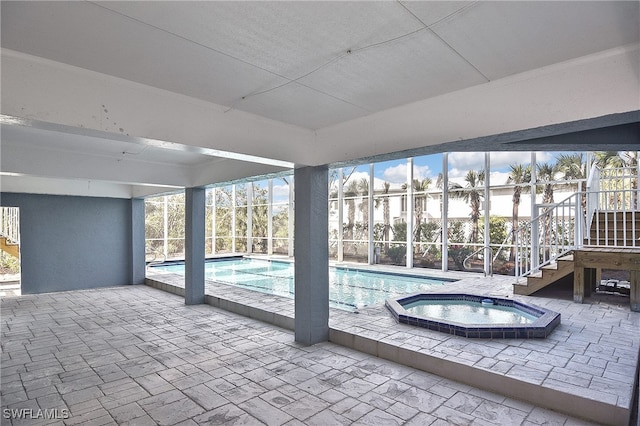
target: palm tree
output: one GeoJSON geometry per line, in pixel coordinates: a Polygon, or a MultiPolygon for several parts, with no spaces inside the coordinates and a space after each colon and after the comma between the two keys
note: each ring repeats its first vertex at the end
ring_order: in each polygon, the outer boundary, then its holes
{"type": "Polygon", "coordinates": [[[349,240],[353,240],[354,235],[355,219],[355,198],[358,194],[358,186],[357,181],[351,181],[343,190],[343,194],[347,204],[347,224],[344,228],[345,235],[345,239],[349,240]]]}
{"type": "Polygon", "coordinates": [[[546,182],[544,186],[542,204],[553,204],[554,200],[554,192],[553,185],[555,177],[557,170],[556,166],[549,163],[539,163],[537,166],[537,177],[541,180],[546,182]]]}
{"type": "Polygon", "coordinates": [[[388,250],[389,246],[389,239],[390,235],[389,235],[391,227],[390,222],[390,214],[389,197],[388,195],[390,187],[390,183],[385,181],[383,184],[383,215],[384,225],[383,234],[383,238],[385,242],[385,250],[388,250]]]}
{"type": "MultiPolygon", "coordinates": [[[[558,167],[549,163],[538,163],[537,168],[538,178],[545,182],[544,186],[542,204],[554,204],[554,191],[553,186],[558,167]]],[[[551,240],[552,226],[551,218],[548,214],[544,221],[542,231],[544,236],[545,258],[549,258],[549,248],[551,240]]],[[[545,210],[548,210],[548,206],[545,210]]]]}
{"type": "Polygon", "coordinates": [[[256,185],[253,190],[254,197],[250,214],[252,215],[252,231],[253,241],[256,246],[256,250],[266,252],[268,245],[268,200],[267,189],[256,185]]]}
{"type": "Polygon", "coordinates": [[[510,166],[510,172],[507,181],[508,184],[514,184],[514,188],[512,200],[513,204],[512,211],[512,229],[510,257],[511,262],[515,260],[516,230],[518,226],[519,205],[523,188],[521,185],[531,182],[531,167],[518,164],[510,166]]]}
{"type": "Polygon", "coordinates": [[[623,151],[619,154],[627,166],[632,167],[637,167],[638,165],[638,160],[639,162],[638,156],[639,152],[637,151],[623,151]]]}
{"type": "Polygon", "coordinates": [[[583,192],[586,190],[586,182],[587,166],[582,153],[575,153],[573,154],[561,154],[558,158],[556,165],[556,170],[562,173],[564,180],[582,180],[579,190],[583,192]]]}
{"type": "MultiPolygon", "coordinates": [[[[604,151],[595,153],[597,165],[601,168],[637,168],[638,162],[638,151],[604,151]]],[[[631,192],[632,201],[632,205],[636,208],[640,207],[637,193],[638,185],[638,178],[633,176],[630,180],[630,189],[634,190],[631,192]]]]}
{"type": "MultiPolygon", "coordinates": [[[[585,161],[582,153],[576,153],[572,154],[561,154],[558,158],[556,165],[556,169],[561,172],[564,180],[580,180],[580,184],[575,186],[579,192],[585,194],[587,189],[586,185],[587,171],[588,166],[585,161]]],[[[582,211],[584,216],[586,216],[587,207],[586,206],[586,195],[581,198],[582,211]]]]}
{"type": "Polygon", "coordinates": [[[465,177],[466,187],[470,190],[465,193],[465,200],[470,203],[471,211],[470,215],[472,222],[471,243],[477,243],[479,238],[479,229],[478,222],[480,217],[480,213],[482,205],[481,202],[484,194],[481,191],[481,187],[484,183],[485,175],[484,171],[477,172],[470,169],[465,177]]]}
{"type": "Polygon", "coordinates": [[[485,176],[485,173],[482,169],[481,171],[469,170],[464,179],[467,184],[463,187],[456,183],[451,183],[449,186],[449,191],[454,190],[453,197],[463,199],[470,205],[471,209],[470,217],[472,222],[472,231],[470,237],[470,242],[477,243],[479,238],[479,229],[478,222],[480,217],[480,213],[482,209],[483,188],[485,176]],[[460,191],[463,189],[467,189],[464,191],[460,191]]]}
{"type": "Polygon", "coordinates": [[[441,172],[439,172],[437,177],[436,184],[436,188],[441,189],[443,188],[444,182],[444,174],[441,172]]]}
{"type": "Polygon", "coordinates": [[[362,229],[365,234],[368,229],[369,215],[369,205],[368,201],[369,191],[369,180],[366,178],[362,178],[356,182],[357,194],[358,195],[363,197],[359,207],[363,217],[363,225],[362,229]]]}
{"type": "MultiPolygon", "coordinates": [[[[422,199],[427,200],[427,195],[425,192],[432,183],[432,179],[428,177],[421,180],[415,179],[414,178],[412,187],[414,192],[418,193],[414,196],[415,203],[414,207],[414,211],[415,221],[416,225],[414,229],[414,241],[419,242],[420,240],[420,234],[422,222],[423,210],[422,203],[422,199]]],[[[405,190],[408,188],[406,183],[402,185],[402,189],[405,190]]]]}
{"type": "Polygon", "coordinates": [[[638,163],[638,155],[637,151],[602,151],[595,153],[596,161],[601,168],[606,168],[611,167],[615,168],[626,167],[635,167],[638,163]]]}

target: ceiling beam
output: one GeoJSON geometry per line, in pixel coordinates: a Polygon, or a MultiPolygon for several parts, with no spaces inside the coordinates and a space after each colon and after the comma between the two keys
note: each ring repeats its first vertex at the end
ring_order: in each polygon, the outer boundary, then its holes
{"type": "MultiPolygon", "coordinates": [[[[386,158],[406,151],[427,153],[437,149],[456,150],[459,144],[461,151],[483,151],[487,149],[486,140],[496,135],[512,134],[562,123],[568,123],[640,110],[640,44],[635,44],[524,73],[384,111],[326,128],[317,131],[317,145],[323,148],[315,157],[316,164],[347,162],[367,158],[386,158]]],[[[529,150],[535,149],[535,144],[531,144],[529,150]]]]}

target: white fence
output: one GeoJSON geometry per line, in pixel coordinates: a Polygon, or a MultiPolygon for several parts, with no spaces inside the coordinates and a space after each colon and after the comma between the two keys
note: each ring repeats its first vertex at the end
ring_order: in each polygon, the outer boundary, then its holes
{"type": "Polygon", "coordinates": [[[577,248],[584,246],[640,247],[640,193],[637,169],[632,167],[598,169],[595,163],[590,172],[586,192],[579,192],[552,206],[541,206],[544,210],[541,214],[533,219],[529,225],[516,230],[516,276],[526,276],[577,248]]]}
{"type": "Polygon", "coordinates": [[[7,238],[10,242],[18,244],[20,242],[19,235],[19,208],[15,207],[0,207],[0,220],[1,226],[0,231],[0,235],[7,238]]]}
{"type": "Polygon", "coordinates": [[[575,193],[564,200],[552,206],[544,207],[544,211],[532,220],[528,226],[521,227],[516,230],[516,276],[524,276],[529,274],[565,255],[582,244],[584,232],[583,193],[575,193]]]}
{"type": "Polygon", "coordinates": [[[637,225],[640,220],[640,213],[638,179],[635,168],[631,167],[600,169],[593,167],[587,186],[587,210],[585,236],[584,244],[590,246],[636,247],[640,247],[640,230],[637,225]]]}

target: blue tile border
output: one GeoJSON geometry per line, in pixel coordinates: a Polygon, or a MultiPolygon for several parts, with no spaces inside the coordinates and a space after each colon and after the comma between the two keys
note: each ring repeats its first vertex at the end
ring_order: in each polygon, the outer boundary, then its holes
{"type": "Polygon", "coordinates": [[[466,294],[437,294],[417,293],[407,296],[403,296],[386,300],[385,305],[397,322],[441,332],[469,338],[483,338],[492,339],[496,338],[519,339],[544,338],[550,334],[561,321],[561,315],[553,311],[537,306],[523,303],[515,300],[466,294]],[[475,324],[465,324],[441,321],[413,314],[404,309],[403,305],[422,300],[460,300],[480,303],[486,299],[491,299],[494,305],[516,308],[537,318],[533,323],[525,325],[517,325],[499,324],[495,325],[475,324]]]}

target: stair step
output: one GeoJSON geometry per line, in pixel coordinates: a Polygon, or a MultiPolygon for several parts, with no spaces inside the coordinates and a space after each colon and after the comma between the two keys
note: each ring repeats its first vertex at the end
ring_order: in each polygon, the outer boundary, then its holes
{"type": "Polygon", "coordinates": [[[601,227],[607,225],[611,227],[614,223],[621,227],[623,224],[627,224],[627,226],[632,226],[635,222],[636,226],[640,223],[640,214],[635,219],[630,217],[625,220],[619,219],[621,220],[616,220],[604,218],[600,218],[592,222],[592,227],[597,225],[601,227]]]}
{"type": "Polygon", "coordinates": [[[604,217],[612,219],[619,219],[619,220],[631,218],[636,218],[640,216],[640,211],[635,210],[629,211],[604,211],[600,210],[595,212],[596,217],[600,218],[604,218],[604,217]]]}
{"type": "Polygon", "coordinates": [[[619,239],[585,239],[583,242],[584,245],[589,246],[601,246],[624,247],[640,247],[640,239],[636,240],[626,239],[627,240],[619,239]]]}
{"type": "Polygon", "coordinates": [[[0,250],[1,250],[15,257],[19,257],[19,245],[10,241],[5,237],[0,237],[0,250]]]}
{"type": "Polygon", "coordinates": [[[636,229],[629,227],[624,228],[624,227],[619,226],[615,228],[614,227],[602,228],[598,229],[592,227],[590,231],[590,235],[592,238],[599,235],[601,236],[605,235],[612,236],[614,235],[619,236],[625,235],[632,236],[635,234],[640,233],[640,226],[636,227],[636,229]]]}
{"type": "MultiPolygon", "coordinates": [[[[590,237],[584,240],[585,246],[640,247],[640,211],[624,212],[601,212],[596,212],[590,231],[590,237]]],[[[519,283],[513,284],[514,294],[529,295],[557,281],[573,272],[574,268],[574,256],[570,254],[557,259],[555,263],[544,266],[538,271],[527,276],[526,283],[519,283]]]]}
{"type": "Polygon", "coordinates": [[[533,273],[526,277],[526,283],[523,284],[519,283],[513,285],[514,294],[523,295],[530,295],[547,286],[572,273],[574,269],[573,260],[573,254],[569,254],[557,259],[555,263],[543,266],[540,270],[533,273]]]}

